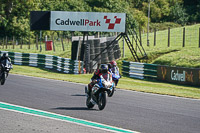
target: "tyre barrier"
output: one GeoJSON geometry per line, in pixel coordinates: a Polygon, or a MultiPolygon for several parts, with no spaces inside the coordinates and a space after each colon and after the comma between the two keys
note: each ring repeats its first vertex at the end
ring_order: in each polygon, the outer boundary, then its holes
{"type": "MultiPolygon", "coordinates": [[[[120,47],[119,46],[118,41],[113,42],[111,46],[110,44],[115,38],[116,37],[105,37],[99,38],[89,37],[89,38],[88,42],[85,37],[85,42],[86,43],[82,44],[82,37],[81,40],[81,47],[79,50],[80,53],[78,59],[82,61],[84,61],[86,70],[97,68],[92,66],[92,64],[97,65],[95,64],[99,65],[105,63],[105,64],[111,62],[111,61],[120,59],[121,55],[120,47]],[[86,44],[88,43],[89,45],[86,44]],[[109,44],[110,46],[108,46],[109,44]],[[89,67],[90,66],[92,67],[89,67]]],[[[77,38],[72,39],[72,50],[71,59],[73,59],[73,60],[77,59],[77,51],[79,42],[79,38],[75,37],[77,38]]]]}
{"type": "Polygon", "coordinates": [[[36,67],[45,68],[60,72],[64,73],[73,74],[82,74],[84,73],[83,68],[83,63],[82,61],[67,59],[69,58],[63,58],[58,56],[48,55],[32,53],[20,53],[16,52],[0,51],[1,56],[4,53],[8,53],[8,55],[11,59],[12,64],[19,65],[23,65],[36,67]]]}

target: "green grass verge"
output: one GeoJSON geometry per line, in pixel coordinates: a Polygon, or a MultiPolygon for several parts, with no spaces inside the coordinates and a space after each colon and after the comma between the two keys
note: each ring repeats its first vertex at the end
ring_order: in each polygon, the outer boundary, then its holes
{"type": "Polygon", "coordinates": [[[184,48],[180,51],[172,52],[167,54],[163,56],[158,57],[158,58],[153,61],[154,64],[159,64],[164,65],[175,66],[191,68],[200,68],[200,57],[199,53],[200,49],[196,48],[192,48],[188,49],[189,48],[184,48]]]}
{"type": "MultiPolygon", "coordinates": [[[[143,92],[161,94],[166,95],[170,95],[174,96],[191,98],[200,99],[200,89],[195,87],[184,86],[178,85],[174,85],[165,83],[153,82],[149,81],[132,79],[133,78],[131,78],[124,77],[120,79],[118,86],[118,88],[123,89],[138,91],[143,92]]],[[[60,73],[49,71],[51,70],[36,68],[37,67],[22,66],[14,65],[14,69],[10,72],[14,74],[26,75],[30,76],[46,78],[60,80],[73,82],[87,84],[90,82],[90,78],[92,77],[92,74],[85,74],[81,75],[67,74],[60,73]]]]}

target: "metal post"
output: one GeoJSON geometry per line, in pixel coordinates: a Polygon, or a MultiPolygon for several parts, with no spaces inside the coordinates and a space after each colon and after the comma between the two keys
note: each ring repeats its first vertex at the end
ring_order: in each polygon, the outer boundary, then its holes
{"type": "Polygon", "coordinates": [[[29,37],[29,50],[31,45],[30,39],[30,35],[29,37]]]}
{"type": "Polygon", "coordinates": [[[64,31],[62,35],[61,34],[61,38],[62,48],[64,52],[65,50],[63,40],[64,35],[64,31]]]}
{"type": "Polygon", "coordinates": [[[86,47],[86,56],[85,61],[86,59],[86,65],[85,63],[86,67],[86,71],[87,73],[90,72],[90,45],[88,39],[88,34],[87,32],[87,36],[86,47]]]}
{"type": "Polygon", "coordinates": [[[45,42],[44,40],[45,44],[45,50],[47,50],[47,48],[46,44],[48,40],[47,35],[45,35],[45,42]]]}
{"type": "MultiPolygon", "coordinates": [[[[72,39],[74,35],[74,32],[75,31],[71,32],[71,47],[72,45],[72,39]]],[[[68,40],[68,45],[69,43],[69,38],[68,40]]],[[[69,44],[69,46],[70,46],[70,45],[69,44]]]]}
{"type": "Polygon", "coordinates": [[[79,37],[79,40],[77,50],[76,60],[79,60],[79,57],[78,59],[80,50],[81,42],[81,37],[79,37]]]}
{"type": "Polygon", "coordinates": [[[41,42],[42,40],[42,31],[40,31],[40,53],[42,50],[41,42]]]}
{"type": "Polygon", "coordinates": [[[147,31],[147,46],[149,46],[149,26],[150,12],[150,0],[147,2],[149,2],[148,5],[148,18],[147,31]]]}
{"type": "Polygon", "coordinates": [[[22,49],[23,41],[23,37],[21,37],[21,42],[20,49],[22,49]]]}
{"type": "Polygon", "coordinates": [[[168,47],[170,47],[170,26],[168,29],[168,47]]]}
{"type": "Polygon", "coordinates": [[[51,34],[51,39],[53,43],[53,50],[55,53],[55,43],[54,38],[54,34],[55,33],[51,34]]]}
{"type": "Polygon", "coordinates": [[[7,48],[8,39],[6,35],[6,37],[6,50],[7,48]]]}
{"type": "Polygon", "coordinates": [[[81,51],[80,56],[81,54],[80,59],[80,60],[84,61],[84,64],[86,64],[85,57],[86,57],[85,48],[86,50],[85,40],[86,32],[83,32],[83,40],[81,44],[81,51]]]}
{"type": "Polygon", "coordinates": [[[142,42],[141,31],[141,27],[139,27],[139,32],[140,42],[140,46],[142,46],[142,42]]]}
{"type": "Polygon", "coordinates": [[[183,47],[185,47],[185,26],[183,29],[183,47]]]}
{"type": "Polygon", "coordinates": [[[36,48],[38,51],[38,35],[36,35],[36,48]]]}
{"type": "Polygon", "coordinates": [[[12,45],[13,43],[13,50],[14,48],[14,43],[15,37],[13,35],[12,45]]]}
{"type": "Polygon", "coordinates": [[[2,45],[4,50],[4,43],[5,45],[4,39],[3,37],[3,44],[2,45]]]}
{"type": "Polygon", "coordinates": [[[124,37],[123,40],[123,58],[125,58],[125,46],[124,37]]]}
{"type": "Polygon", "coordinates": [[[154,29],[154,46],[156,46],[156,29],[154,29]]]}

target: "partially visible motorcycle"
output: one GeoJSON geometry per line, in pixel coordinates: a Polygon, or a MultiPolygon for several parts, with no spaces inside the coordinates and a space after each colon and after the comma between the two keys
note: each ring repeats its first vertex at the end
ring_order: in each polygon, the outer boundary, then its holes
{"type": "Polygon", "coordinates": [[[0,81],[1,85],[4,85],[5,81],[8,76],[9,71],[12,69],[12,65],[10,61],[7,59],[6,59],[1,62],[0,73],[0,81]]]}
{"type": "Polygon", "coordinates": [[[112,95],[113,95],[118,82],[121,77],[119,73],[119,71],[117,71],[114,73],[110,70],[112,74],[112,79],[114,83],[114,86],[111,92],[111,93],[107,96],[112,97],[112,95]]]}
{"type": "Polygon", "coordinates": [[[119,71],[112,72],[111,70],[110,70],[112,73],[112,78],[115,84],[116,87],[118,82],[118,81],[121,77],[119,73],[119,71]]]}
{"type": "MultiPolygon", "coordinates": [[[[87,97],[86,101],[86,105],[89,109],[94,107],[95,104],[98,105],[99,110],[103,110],[105,108],[106,104],[106,92],[108,93],[108,97],[111,92],[114,86],[114,85],[113,81],[112,83],[107,81],[101,76],[101,78],[97,80],[97,81],[93,87],[91,91],[90,97],[86,92],[87,97]]],[[[85,88],[86,90],[87,93],[87,87],[85,88]]]]}

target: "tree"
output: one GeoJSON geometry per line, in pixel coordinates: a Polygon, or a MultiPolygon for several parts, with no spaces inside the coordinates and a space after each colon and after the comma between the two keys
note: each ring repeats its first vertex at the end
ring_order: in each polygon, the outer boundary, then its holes
{"type": "Polygon", "coordinates": [[[2,0],[0,4],[1,9],[0,7],[1,16],[0,25],[1,29],[5,29],[0,31],[1,33],[1,37],[4,36],[13,36],[17,37],[24,36],[30,36],[29,19],[30,11],[36,9],[38,9],[37,8],[32,1],[33,0],[26,0],[28,1],[22,0],[2,0]]]}
{"type": "Polygon", "coordinates": [[[200,1],[198,0],[184,0],[183,6],[186,10],[186,12],[189,16],[189,22],[192,23],[196,22],[200,22],[200,1]]]}
{"type": "Polygon", "coordinates": [[[185,9],[184,10],[183,6],[178,3],[175,3],[175,5],[171,7],[171,10],[169,18],[170,20],[179,24],[184,25],[188,22],[188,16],[185,9]]]}

